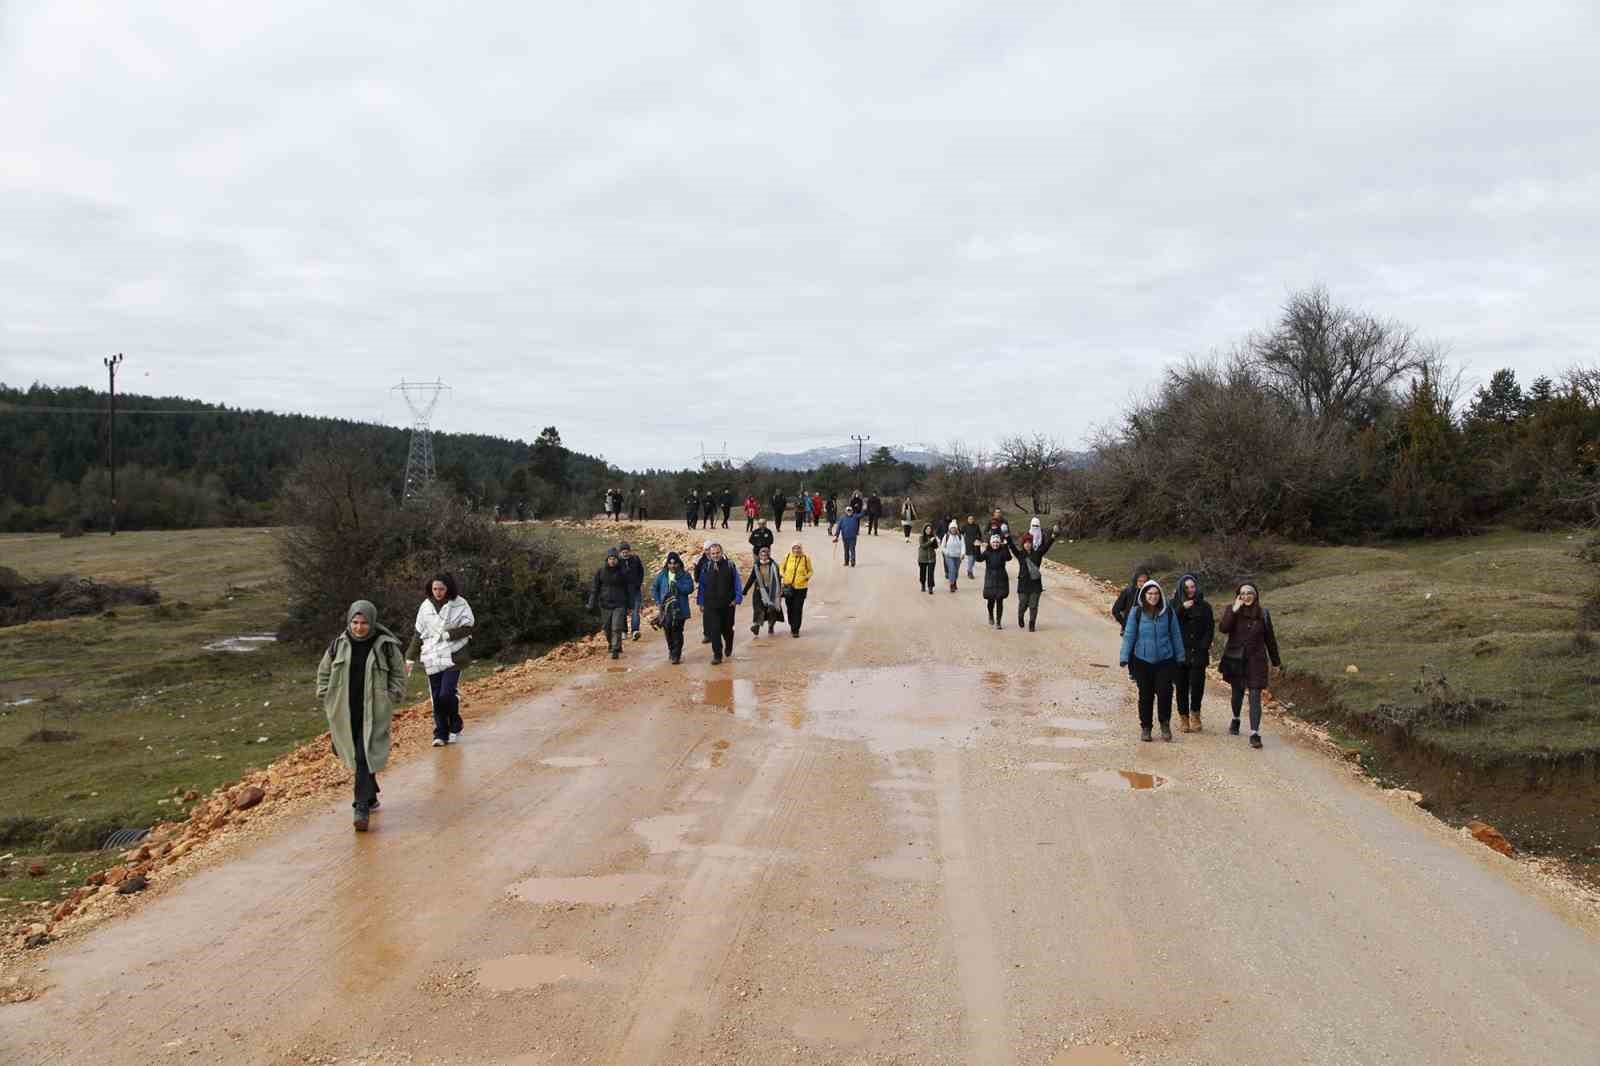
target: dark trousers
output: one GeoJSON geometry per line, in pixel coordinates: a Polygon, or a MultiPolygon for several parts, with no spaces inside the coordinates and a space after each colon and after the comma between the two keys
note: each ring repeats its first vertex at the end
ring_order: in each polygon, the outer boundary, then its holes
{"type": "Polygon", "coordinates": [[[1159,663],[1150,663],[1136,657],[1130,661],[1130,669],[1138,688],[1138,710],[1141,728],[1152,728],[1152,710],[1163,726],[1170,725],[1172,710],[1173,684],[1177,663],[1170,661],[1159,663]]]}
{"type": "Polygon", "coordinates": [[[849,566],[856,566],[856,552],[857,542],[855,538],[842,538],[844,549],[844,565],[849,566]]]}
{"type": "Polygon", "coordinates": [[[663,626],[667,646],[670,656],[674,658],[681,658],[683,652],[685,621],[680,621],[663,626]]]}
{"type": "Polygon", "coordinates": [[[1005,597],[986,597],[986,608],[991,623],[1003,623],[1005,597]]]}
{"type": "Polygon", "coordinates": [[[803,527],[805,513],[798,510],[795,515],[795,529],[798,533],[803,527]]]}
{"type": "Polygon", "coordinates": [[[868,528],[867,532],[872,535],[878,535],[878,516],[869,513],[867,517],[868,528]]]}
{"type": "Polygon", "coordinates": [[[1262,690],[1253,688],[1247,690],[1242,684],[1234,683],[1232,687],[1231,696],[1231,705],[1233,717],[1237,720],[1240,716],[1246,692],[1248,692],[1250,712],[1250,726],[1252,734],[1259,732],[1262,713],[1261,694],[1262,690]]]}
{"type": "Polygon", "coordinates": [[[935,562],[919,563],[919,588],[924,588],[931,592],[934,586],[935,576],[935,562]]]}
{"type": "Polygon", "coordinates": [[[733,605],[722,607],[706,606],[703,611],[707,633],[710,637],[713,660],[720,660],[724,654],[732,656],[735,626],[735,609],[733,605]]]}
{"type": "Polygon", "coordinates": [[[464,727],[459,708],[458,687],[460,671],[452,668],[428,676],[431,696],[434,726],[433,735],[435,739],[448,740],[451,733],[460,733],[464,727]]]}
{"type": "Polygon", "coordinates": [[[786,510],[780,509],[774,513],[774,524],[776,529],[781,531],[786,510]]]}
{"type": "Polygon", "coordinates": [[[375,775],[371,772],[366,759],[364,736],[364,716],[361,708],[351,706],[351,733],[356,762],[353,784],[353,807],[358,815],[365,815],[376,800],[380,789],[375,775]]]}
{"type": "Polygon", "coordinates": [[[643,521],[648,520],[648,513],[647,506],[642,503],[638,505],[637,512],[638,520],[643,521]]]}
{"type": "Polygon", "coordinates": [[[1181,716],[1200,712],[1206,681],[1206,663],[1185,664],[1177,668],[1175,679],[1178,712],[1181,716]]]}
{"type": "Polygon", "coordinates": [[[807,593],[807,589],[791,589],[784,597],[786,606],[787,618],[792,633],[798,633],[801,629],[803,610],[807,593]]]}
{"type": "Polygon", "coordinates": [[[1037,591],[1019,592],[1017,597],[1018,609],[1017,619],[1019,628],[1023,625],[1025,619],[1031,630],[1036,624],[1041,593],[1037,591]]]}
{"type": "Polygon", "coordinates": [[[601,608],[603,628],[607,638],[609,651],[619,651],[628,628],[628,610],[624,606],[615,608],[601,608]]]}
{"type": "Polygon", "coordinates": [[[755,525],[755,516],[747,514],[747,533],[753,532],[755,525]]]}
{"type": "Polygon", "coordinates": [[[693,511],[686,512],[686,524],[688,529],[695,529],[697,524],[697,512],[693,511]]]}

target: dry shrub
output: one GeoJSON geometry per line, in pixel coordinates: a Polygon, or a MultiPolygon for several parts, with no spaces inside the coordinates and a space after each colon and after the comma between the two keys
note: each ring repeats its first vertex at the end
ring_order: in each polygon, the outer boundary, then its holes
{"type": "Polygon", "coordinates": [[[159,592],[148,584],[126,584],[95,581],[70,575],[61,575],[30,582],[8,568],[0,568],[0,627],[104,612],[116,605],[149,605],[159,602],[159,592]]]}
{"type": "Polygon", "coordinates": [[[1205,588],[1230,589],[1245,581],[1259,580],[1263,575],[1286,569],[1294,563],[1293,553],[1278,541],[1265,538],[1251,538],[1239,533],[1206,538],[1181,568],[1186,572],[1194,574],[1205,588]]]}

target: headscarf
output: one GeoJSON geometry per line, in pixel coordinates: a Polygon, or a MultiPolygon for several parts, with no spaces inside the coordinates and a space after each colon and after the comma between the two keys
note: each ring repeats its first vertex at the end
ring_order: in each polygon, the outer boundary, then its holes
{"type": "Polygon", "coordinates": [[[1033,516],[1030,523],[1028,536],[1031,536],[1033,544],[1037,546],[1043,543],[1043,538],[1042,527],[1039,517],[1033,516]]]}
{"type": "MultiPolygon", "coordinates": [[[[369,600],[362,599],[353,602],[346,611],[346,629],[347,635],[350,622],[356,614],[362,614],[367,620],[369,624],[369,639],[376,634],[378,624],[377,607],[369,600]]],[[[357,639],[352,636],[352,640],[357,639]]]]}
{"type": "Polygon", "coordinates": [[[681,556],[676,551],[669,551],[666,560],[665,568],[670,570],[671,565],[675,560],[681,569],[684,565],[681,556]]]}

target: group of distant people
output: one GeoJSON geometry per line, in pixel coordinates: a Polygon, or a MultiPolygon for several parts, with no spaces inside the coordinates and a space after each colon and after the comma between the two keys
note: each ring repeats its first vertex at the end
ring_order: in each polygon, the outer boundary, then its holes
{"type": "Polygon", "coordinates": [[[625,509],[630,520],[644,521],[648,519],[647,490],[641,486],[635,495],[630,495],[619,489],[611,488],[606,490],[603,497],[603,512],[605,517],[614,522],[621,520],[625,509]]]}

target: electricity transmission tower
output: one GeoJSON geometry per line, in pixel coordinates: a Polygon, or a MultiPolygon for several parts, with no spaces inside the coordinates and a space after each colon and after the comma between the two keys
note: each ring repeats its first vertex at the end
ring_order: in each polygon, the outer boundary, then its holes
{"type": "Polygon", "coordinates": [[[858,449],[858,453],[857,474],[859,475],[862,468],[862,456],[864,443],[872,439],[870,434],[862,435],[851,434],[851,439],[857,443],[858,449]]]}
{"type": "Polygon", "coordinates": [[[391,389],[400,394],[412,414],[412,424],[402,500],[409,501],[422,493],[435,478],[436,472],[430,423],[432,416],[443,393],[451,389],[440,380],[430,383],[404,381],[391,389]]]}

